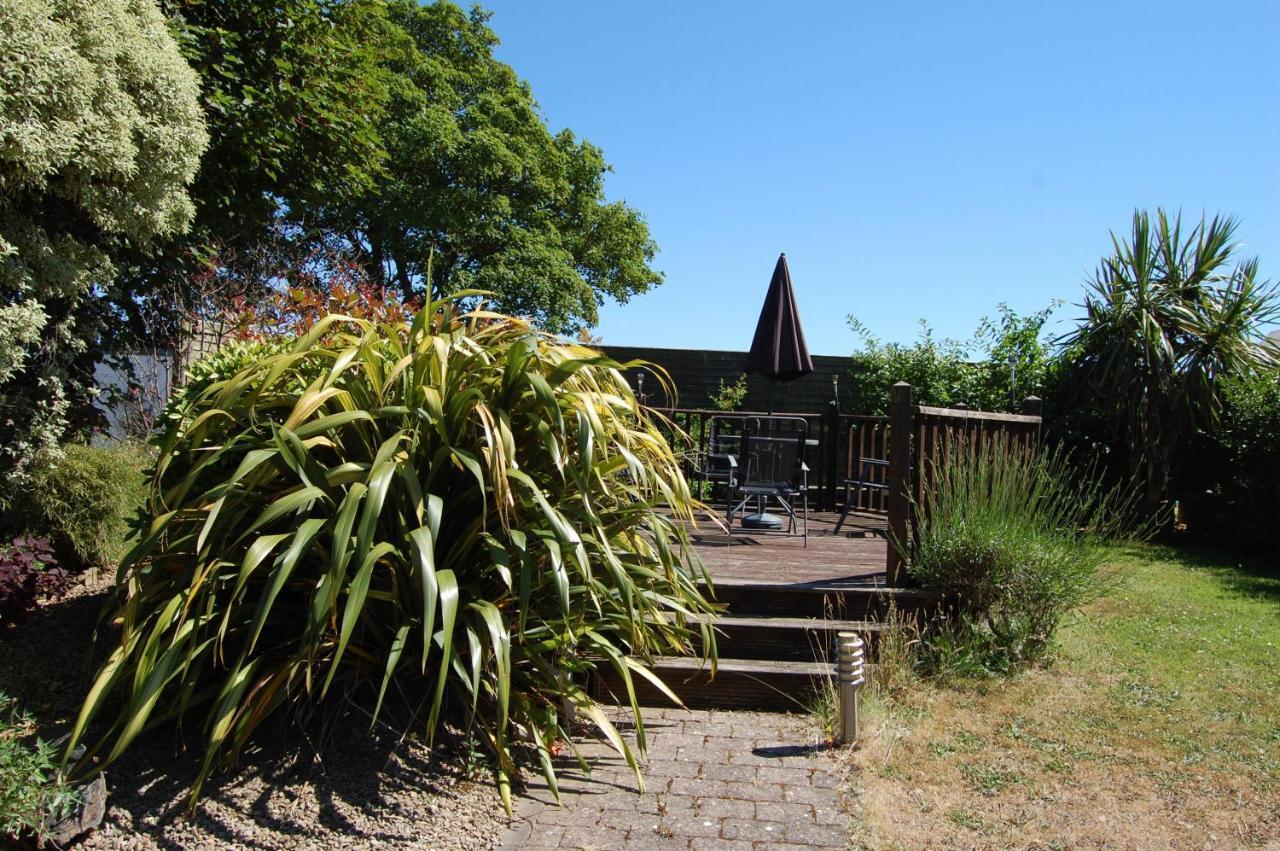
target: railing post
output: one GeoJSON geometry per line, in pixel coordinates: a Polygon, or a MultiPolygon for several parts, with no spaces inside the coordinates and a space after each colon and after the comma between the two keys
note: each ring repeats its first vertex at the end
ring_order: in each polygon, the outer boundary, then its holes
{"type": "MultiPolygon", "coordinates": [[[[1022,401],[1021,410],[1021,414],[1029,416],[1042,417],[1042,400],[1036,396],[1028,396],[1022,401]]],[[[1036,427],[1035,432],[1036,442],[1039,442],[1042,423],[1038,423],[1036,427]]]]}
{"type": "Polygon", "coordinates": [[[900,583],[903,566],[902,550],[907,546],[908,534],[909,495],[911,491],[910,465],[913,424],[913,412],[911,386],[904,382],[898,382],[891,387],[888,486],[888,542],[886,562],[887,584],[894,587],[900,583]]]}
{"type": "Polygon", "coordinates": [[[836,402],[832,401],[824,414],[823,481],[822,508],[826,511],[836,511],[838,471],[838,454],[840,435],[840,412],[836,402]]]}

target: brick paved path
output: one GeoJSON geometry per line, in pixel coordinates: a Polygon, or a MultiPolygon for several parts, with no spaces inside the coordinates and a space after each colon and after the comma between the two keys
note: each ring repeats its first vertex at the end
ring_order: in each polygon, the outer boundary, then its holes
{"type": "MultiPolygon", "coordinates": [[[[848,824],[839,802],[840,768],[833,752],[814,745],[813,725],[807,719],[775,714],[720,711],[653,710],[645,712],[650,751],[645,769],[646,794],[637,795],[635,779],[626,764],[608,746],[591,741],[580,748],[594,768],[585,777],[572,762],[559,769],[562,807],[556,806],[544,783],[531,787],[519,806],[518,818],[503,843],[503,849],[688,849],[844,849],[848,824]]],[[[621,728],[625,713],[612,715],[621,728]]]]}

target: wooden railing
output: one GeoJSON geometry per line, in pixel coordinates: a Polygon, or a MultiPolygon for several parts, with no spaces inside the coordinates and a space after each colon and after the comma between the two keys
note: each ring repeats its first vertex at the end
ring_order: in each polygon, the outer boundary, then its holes
{"type": "Polygon", "coordinates": [[[805,461],[809,465],[810,504],[819,510],[834,511],[846,507],[849,499],[857,500],[851,509],[886,513],[890,543],[885,561],[889,585],[898,584],[902,578],[904,548],[895,542],[912,542],[911,505],[921,500],[933,471],[941,466],[946,450],[960,435],[998,445],[1038,442],[1041,428],[1040,401],[1036,396],[1024,399],[1020,415],[914,405],[910,385],[900,382],[892,387],[889,417],[843,414],[833,405],[823,412],[731,412],[703,409],[671,409],[660,411],[691,438],[689,443],[675,444],[684,454],[686,473],[693,474],[699,458],[705,458],[710,449],[711,419],[778,416],[799,417],[807,421],[811,443],[805,461]],[[888,484],[887,489],[846,487],[848,479],[888,484]],[[893,440],[898,433],[910,436],[907,440],[893,440]],[[889,462],[864,465],[865,460],[889,462]]]}
{"type": "MultiPolygon", "coordinates": [[[[660,411],[692,439],[683,447],[676,443],[677,452],[684,451],[686,473],[693,473],[697,460],[708,454],[711,431],[710,422],[713,418],[742,418],[780,416],[804,418],[808,424],[810,444],[805,460],[810,468],[810,504],[822,511],[838,511],[850,497],[844,481],[858,477],[862,458],[887,458],[887,431],[888,417],[841,414],[832,406],[820,413],[781,411],[772,413],[753,411],[728,411],[701,409],[668,409],[660,411]]],[[[885,511],[883,495],[872,500],[864,496],[857,508],[874,511],[885,511]]]]}
{"type": "Polygon", "coordinates": [[[906,545],[913,539],[912,504],[921,504],[938,469],[943,469],[949,449],[965,442],[999,450],[1015,445],[1033,445],[1039,441],[1042,423],[1040,399],[1028,396],[1023,402],[1021,415],[976,411],[963,408],[943,408],[913,405],[910,385],[900,381],[891,389],[890,434],[910,434],[911,439],[903,441],[889,440],[888,495],[888,533],[891,541],[886,558],[887,581],[891,585],[898,584],[902,578],[906,545]]]}

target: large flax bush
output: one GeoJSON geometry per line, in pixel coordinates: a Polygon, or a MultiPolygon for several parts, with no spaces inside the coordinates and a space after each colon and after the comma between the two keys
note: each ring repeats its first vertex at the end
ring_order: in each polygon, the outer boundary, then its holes
{"type": "MultiPolygon", "coordinates": [[[[116,646],[93,684],[70,740],[72,749],[97,719],[106,730],[86,756],[112,761],[147,727],[179,716],[206,736],[203,766],[191,800],[211,770],[236,755],[263,721],[277,712],[356,702],[378,714],[389,694],[424,706],[419,726],[429,737],[446,717],[468,726],[492,753],[504,803],[526,753],[554,787],[551,752],[566,735],[562,706],[573,705],[634,766],[635,756],[584,689],[580,675],[601,664],[613,666],[629,685],[638,676],[656,680],[646,663],[653,654],[688,653],[694,616],[709,610],[696,585],[701,576],[679,522],[691,517],[691,498],[673,454],[613,363],[592,350],[546,337],[517,320],[478,311],[457,317],[451,303],[423,308],[412,327],[331,316],[291,346],[189,396],[162,440],[150,503],[150,527],[120,569],[116,646]],[[98,719],[113,692],[121,698],[111,718],[98,719]]],[[[639,745],[644,746],[643,724],[632,699],[639,745]]]]}

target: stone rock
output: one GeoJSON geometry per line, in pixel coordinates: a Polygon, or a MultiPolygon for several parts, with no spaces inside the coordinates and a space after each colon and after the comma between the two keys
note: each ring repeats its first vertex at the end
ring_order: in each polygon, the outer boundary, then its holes
{"type": "Polygon", "coordinates": [[[94,779],[80,786],[78,790],[80,798],[79,803],[71,813],[49,826],[50,840],[57,847],[66,846],[78,837],[100,825],[105,815],[106,789],[104,773],[99,773],[94,779]]]}

